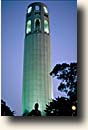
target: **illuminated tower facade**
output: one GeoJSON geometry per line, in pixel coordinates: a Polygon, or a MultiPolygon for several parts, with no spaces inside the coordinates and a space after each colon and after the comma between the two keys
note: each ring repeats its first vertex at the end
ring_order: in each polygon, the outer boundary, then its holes
{"type": "Polygon", "coordinates": [[[33,108],[35,103],[39,103],[39,109],[44,115],[44,110],[46,106],[46,105],[50,100],[52,97],[52,80],[50,75],[49,74],[51,70],[51,51],[50,34],[49,19],[48,10],[47,6],[44,4],[39,2],[35,2],[35,3],[30,4],[27,9],[26,18],[25,34],[24,47],[24,59],[23,78],[23,85],[22,104],[22,109],[23,113],[25,110],[31,111],[33,108]]]}

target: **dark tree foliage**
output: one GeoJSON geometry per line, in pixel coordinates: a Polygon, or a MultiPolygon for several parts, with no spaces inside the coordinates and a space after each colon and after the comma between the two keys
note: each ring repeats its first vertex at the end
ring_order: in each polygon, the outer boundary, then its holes
{"type": "Polygon", "coordinates": [[[60,82],[59,87],[58,85],[58,90],[66,93],[69,98],[74,101],[77,100],[77,63],[72,63],[68,64],[65,63],[61,64],[57,64],[54,68],[50,74],[51,75],[56,76],[56,77],[60,82]]]}
{"type": "Polygon", "coordinates": [[[6,101],[1,100],[1,116],[14,116],[14,111],[12,111],[11,112],[10,107],[7,106],[5,102],[6,101]]]}
{"type": "Polygon", "coordinates": [[[28,116],[29,112],[28,110],[25,110],[22,116],[28,116]]]}
{"type": "Polygon", "coordinates": [[[64,63],[62,64],[57,64],[54,68],[50,74],[50,75],[55,77],[57,78],[59,83],[58,88],[59,91],[64,92],[66,93],[69,98],[64,97],[58,98],[60,97],[56,98],[56,100],[53,99],[52,102],[51,102],[47,105],[46,106],[46,111],[45,109],[46,115],[47,116],[76,116],[77,114],[77,63],[72,63],[68,64],[64,63]]]}
{"type": "Polygon", "coordinates": [[[53,99],[52,102],[51,102],[47,105],[46,106],[46,111],[45,109],[46,115],[47,116],[76,116],[77,114],[77,110],[72,110],[72,106],[73,106],[77,107],[75,102],[74,104],[71,100],[64,97],[60,97],[62,98],[56,98],[56,100],[53,99]]]}

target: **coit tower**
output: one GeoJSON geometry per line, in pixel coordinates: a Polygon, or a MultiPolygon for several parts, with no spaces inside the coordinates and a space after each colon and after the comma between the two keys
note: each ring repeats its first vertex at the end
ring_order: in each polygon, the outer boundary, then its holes
{"type": "Polygon", "coordinates": [[[51,101],[50,100],[52,97],[52,80],[50,74],[49,74],[51,70],[51,50],[50,35],[49,18],[48,9],[46,5],[42,3],[38,2],[37,2],[30,4],[27,9],[26,16],[25,32],[24,49],[24,60],[23,77],[23,81],[22,100],[22,111],[23,113],[26,109],[27,110],[30,112],[33,108],[36,102],[37,103],[39,104],[39,109],[42,113],[44,116],[44,110],[46,106],[47,103],[51,101]]]}

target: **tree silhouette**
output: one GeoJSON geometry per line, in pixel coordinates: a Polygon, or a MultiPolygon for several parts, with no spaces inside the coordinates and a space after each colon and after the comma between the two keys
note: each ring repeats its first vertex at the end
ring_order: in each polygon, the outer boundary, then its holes
{"type": "Polygon", "coordinates": [[[77,100],[77,63],[72,63],[68,64],[64,63],[62,64],[57,64],[54,68],[50,74],[51,76],[55,76],[59,81],[59,83],[58,90],[62,92],[65,92],[70,99],[74,101],[77,100]]]}
{"type": "Polygon", "coordinates": [[[1,100],[1,116],[14,116],[14,111],[12,111],[11,112],[10,107],[7,106],[5,102],[6,101],[1,100]]]}
{"type": "Polygon", "coordinates": [[[68,64],[65,63],[61,64],[57,64],[54,68],[50,74],[52,76],[57,78],[59,83],[58,88],[59,91],[64,92],[66,93],[68,98],[64,97],[59,98],[59,97],[54,100],[54,99],[47,105],[46,106],[46,111],[45,109],[46,115],[47,116],[76,116],[77,114],[77,63],[72,63],[68,64]]]}
{"type": "Polygon", "coordinates": [[[29,112],[27,109],[26,109],[23,114],[22,116],[28,116],[29,112]]]}
{"type": "Polygon", "coordinates": [[[46,115],[47,116],[76,116],[77,115],[77,111],[76,107],[77,109],[77,104],[76,103],[74,104],[71,100],[64,97],[58,98],[60,97],[56,98],[56,100],[53,99],[52,102],[51,102],[47,105],[46,106],[46,111],[45,109],[46,115]]]}

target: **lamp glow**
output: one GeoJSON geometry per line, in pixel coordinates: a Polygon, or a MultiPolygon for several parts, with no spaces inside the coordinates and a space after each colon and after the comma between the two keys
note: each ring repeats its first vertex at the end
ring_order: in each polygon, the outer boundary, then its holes
{"type": "Polygon", "coordinates": [[[73,112],[74,111],[76,110],[76,106],[73,105],[72,108],[73,112]]]}

